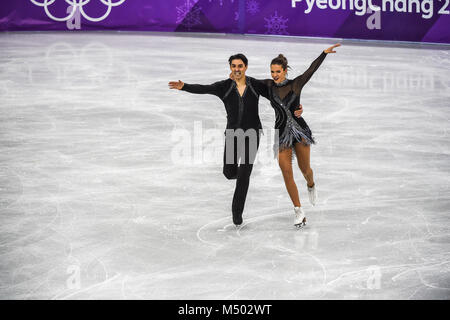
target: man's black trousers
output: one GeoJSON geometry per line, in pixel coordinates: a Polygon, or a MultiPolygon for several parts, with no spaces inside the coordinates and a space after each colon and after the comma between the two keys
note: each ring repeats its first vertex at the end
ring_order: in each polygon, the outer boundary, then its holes
{"type": "Polygon", "coordinates": [[[224,160],[223,173],[227,179],[236,179],[236,185],[234,193],[232,205],[233,223],[239,226],[242,222],[242,215],[249,186],[251,172],[252,172],[253,165],[259,145],[260,137],[259,132],[255,131],[255,134],[247,136],[241,136],[237,134],[230,134],[231,133],[228,129],[225,138],[224,160]]]}

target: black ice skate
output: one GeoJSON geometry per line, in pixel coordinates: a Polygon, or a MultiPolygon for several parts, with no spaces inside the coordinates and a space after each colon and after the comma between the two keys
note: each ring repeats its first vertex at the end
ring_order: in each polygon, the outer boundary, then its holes
{"type": "Polygon", "coordinates": [[[242,214],[238,214],[233,212],[233,222],[237,229],[238,228],[241,226],[241,225],[243,221],[242,216],[242,214]]]}

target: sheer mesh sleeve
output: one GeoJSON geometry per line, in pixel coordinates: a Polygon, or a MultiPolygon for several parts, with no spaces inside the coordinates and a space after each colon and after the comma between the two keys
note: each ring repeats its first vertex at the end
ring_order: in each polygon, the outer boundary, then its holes
{"type": "Polygon", "coordinates": [[[252,78],[251,77],[252,85],[258,94],[270,100],[269,93],[270,84],[272,80],[268,79],[262,80],[252,78]]]}
{"type": "Polygon", "coordinates": [[[301,75],[295,78],[294,81],[294,91],[299,92],[305,84],[309,81],[312,76],[317,70],[324,60],[327,54],[323,51],[322,51],[321,55],[313,61],[309,68],[301,75]]]}

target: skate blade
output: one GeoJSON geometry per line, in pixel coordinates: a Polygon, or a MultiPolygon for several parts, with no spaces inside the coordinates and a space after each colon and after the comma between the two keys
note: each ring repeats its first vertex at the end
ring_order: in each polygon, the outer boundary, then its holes
{"type": "Polygon", "coordinates": [[[293,225],[298,229],[300,229],[306,226],[306,220],[304,217],[304,219],[301,223],[293,225]]]}

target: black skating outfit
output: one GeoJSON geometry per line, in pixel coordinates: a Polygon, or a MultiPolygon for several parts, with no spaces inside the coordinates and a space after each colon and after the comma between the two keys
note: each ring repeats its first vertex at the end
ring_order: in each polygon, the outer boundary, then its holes
{"type": "Polygon", "coordinates": [[[235,130],[240,129],[244,131],[251,129],[256,130],[257,144],[256,148],[250,148],[249,143],[250,139],[245,139],[245,148],[238,148],[238,144],[235,142],[233,150],[227,150],[227,143],[225,143],[223,173],[227,179],[237,179],[232,205],[233,221],[236,225],[242,224],[242,217],[252,169],[257,150],[259,146],[259,131],[262,127],[258,111],[259,95],[269,98],[268,87],[262,82],[254,79],[250,77],[246,77],[246,88],[242,96],[238,92],[236,82],[230,79],[217,82],[210,85],[188,84],[186,82],[181,90],[192,93],[199,94],[211,94],[220,98],[224,104],[227,114],[226,139],[231,139],[237,142],[237,138],[234,135],[235,130]],[[226,160],[227,151],[230,152],[234,159],[232,162],[226,160]],[[243,157],[245,151],[246,158],[243,157]]]}
{"type": "Polygon", "coordinates": [[[269,93],[269,97],[271,104],[275,111],[276,116],[275,129],[278,129],[279,139],[279,144],[274,147],[275,154],[280,150],[291,148],[297,143],[300,142],[310,145],[315,143],[312,133],[309,127],[303,117],[298,118],[293,114],[300,104],[300,97],[303,86],[307,83],[314,73],[319,67],[325,58],[327,54],[323,51],[320,56],[316,59],[304,73],[292,80],[287,79],[281,83],[277,84],[272,80],[261,80],[265,84],[269,93]]]}

